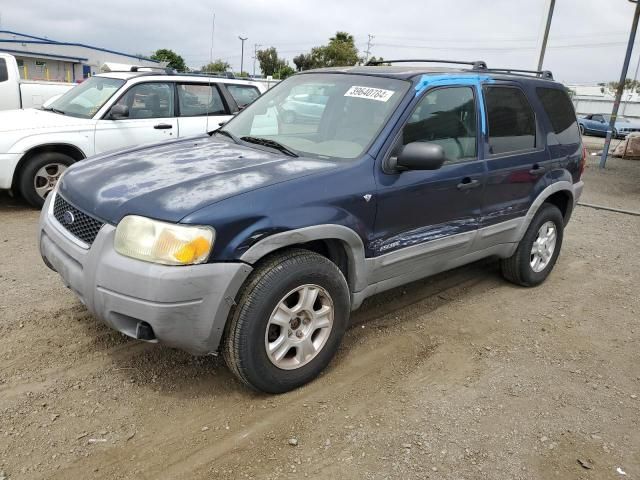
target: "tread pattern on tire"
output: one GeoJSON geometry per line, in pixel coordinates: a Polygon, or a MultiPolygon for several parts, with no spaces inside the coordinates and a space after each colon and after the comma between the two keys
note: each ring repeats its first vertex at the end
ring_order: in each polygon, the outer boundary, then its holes
{"type": "Polygon", "coordinates": [[[248,321],[243,314],[250,308],[254,299],[262,289],[268,288],[269,283],[269,277],[275,275],[278,269],[285,268],[286,264],[296,263],[301,264],[320,261],[326,262],[335,268],[335,274],[340,276],[346,288],[347,283],[342,273],[336,265],[324,256],[304,249],[291,249],[283,252],[274,254],[264,259],[251,274],[241,291],[226,326],[222,349],[223,357],[229,368],[242,383],[254,390],[258,390],[248,379],[246,373],[242,367],[239,355],[242,343],[248,340],[241,335],[242,328],[240,328],[244,322],[248,321]]]}
{"type": "MultiPolygon", "coordinates": [[[[525,234],[518,245],[517,249],[511,257],[501,260],[500,264],[501,268],[501,272],[504,278],[513,283],[523,286],[531,286],[535,284],[525,280],[522,275],[524,266],[523,261],[523,247],[526,242],[528,250],[528,242],[525,241],[530,233],[530,229],[536,224],[539,218],[551,212],[556,212],[562,219],[562,214],[556,205],[544,202],[532,220],[525,234]]],[[[557,249],[554,253],[555,257],[550,272],[553,268],[561,247],[561,238],[562,232],[559,232],[557,249]]],[[[526,267],[529,267],[527,263],[526,267]]]]}

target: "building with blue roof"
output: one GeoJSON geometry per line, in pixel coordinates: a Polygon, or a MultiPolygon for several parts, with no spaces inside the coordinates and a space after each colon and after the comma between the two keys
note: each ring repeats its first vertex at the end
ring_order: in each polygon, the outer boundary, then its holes
{"type": "Polygon", "coordinates": [[[64,42],[17,32],[5,30],[0,30],[0,52],[9,53],[16,57],[20,70],[22,79],[75,82],[98,73],[105,62],[152,67],[159,66],[159,62],[141,56],[75,42],[64,42]]]}

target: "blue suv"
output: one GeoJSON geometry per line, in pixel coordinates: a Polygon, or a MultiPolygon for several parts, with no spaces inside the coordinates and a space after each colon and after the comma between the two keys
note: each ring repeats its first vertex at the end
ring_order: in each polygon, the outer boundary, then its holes
{"type": "Polygon", "coordinates": [[[97,156],[70,167],[48,197],[40,217],[39,246],[44,261],[100,320],[132,338],[161,343],[201,355],[222,353],[228,365],[241,381],[255,389],[275,393],[289,391],[315,378],[332,359],[349,324],[350,313],[371,295],[486,257],[499,257],[505,278],[524,287],[542,283],[555,265],[563,240],[563,230],[582,191],[585,156],[573,107],[565,88],[545,72],[490,69],[482,62],[469,62],[469,66],[445,68],[375,65],[321,69],[299,73],[269,90],[222,127],[209,134],[97,156]],[[314,114],[292,122],[287,107],[294,103],[303,112],[305,101],[312,101],[314,114]]]}

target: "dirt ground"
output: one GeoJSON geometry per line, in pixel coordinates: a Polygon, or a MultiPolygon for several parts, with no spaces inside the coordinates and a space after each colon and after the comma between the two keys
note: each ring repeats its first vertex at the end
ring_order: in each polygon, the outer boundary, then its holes
{"type": "MultiPolygon", "coordinates": [[[[356,313],[339,354],[321,378],[299,390],[278,397],[253,393],[236,382],[219,357],[196,358],[172,349],[131,340],[99,324],[40,260],[35,243],[38,213],[3,195],[0,199],[0,443],[0,479],[232,479],[236,478],[455,479],[640,479],[640,255],[640,218],[578,206],[567,230],[560,260],[547,282],[536,289],[521,289],[501,280],[495,261],[485,261],[373,297],[356,313]]],[[[640,210],[640,162],[612,159],[605,173],[595,168],[596,157],[590,157],[583,201],[640,210]]]]}

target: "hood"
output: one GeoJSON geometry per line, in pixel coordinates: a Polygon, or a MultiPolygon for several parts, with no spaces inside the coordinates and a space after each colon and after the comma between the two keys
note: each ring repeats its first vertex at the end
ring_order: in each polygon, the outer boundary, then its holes
{"type": "Polygon", "coordinates": [[[201,208],[239,194],[303,176],[337,167],[337,162],[306,158],[296,158],[239,145],[208,136],[174,141],[98,157],[80,162],[68,169],[63,178],[59,191],[70,203],[103,220],[116,225],[127,214],[135,214],[172,222],[177,222],[187,215],[201,208]]]}
{"type": "Polygon", "coordinates": [[[42,110],[34,109],[25,109],[23,110],[14,110],[0,111],[0,133],[18,131],[35,131],[29,133],[33,133],[37,130],[55,129],[58,130],[65,127],[85,127],[92,119],[83,119],[42,110]]]}

